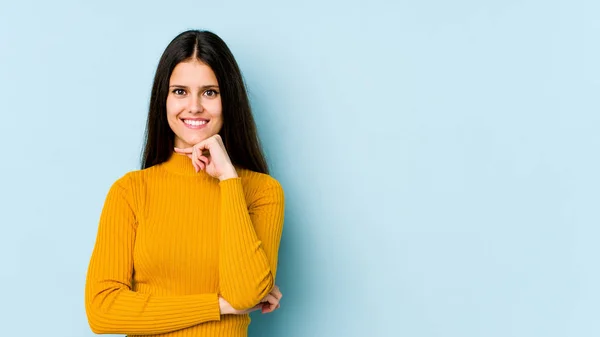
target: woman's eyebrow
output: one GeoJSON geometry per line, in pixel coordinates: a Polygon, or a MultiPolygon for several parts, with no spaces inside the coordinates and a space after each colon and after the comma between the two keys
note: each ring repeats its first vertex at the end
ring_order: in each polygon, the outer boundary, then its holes
{"type": "MultiPolygon", "coordinates": [[[[205,86],[201,86],[200,89],[218,88],[218,85],[203,85],[205,86]]],[[[179,88],[183,88],[187,89],[188,87],[183,85],[173,84],[174,85],[170,85],[169,88],[175,87],[179,88]]]]}

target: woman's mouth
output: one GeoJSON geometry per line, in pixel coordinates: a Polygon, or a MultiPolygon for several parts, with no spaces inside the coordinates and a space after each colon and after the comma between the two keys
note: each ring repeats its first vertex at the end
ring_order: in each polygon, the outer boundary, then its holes
{"type": "Polygon", "coordinates": [[[209,121],[210,120],[202,119],[182,119],[183,122],[186,127],[192,129],[200,129],[205,127],[209,121]]]}

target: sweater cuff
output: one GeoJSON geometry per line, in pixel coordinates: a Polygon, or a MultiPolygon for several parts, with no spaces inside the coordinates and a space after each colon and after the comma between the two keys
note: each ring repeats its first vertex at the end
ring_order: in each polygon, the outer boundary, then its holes
{"type": "Polygon", "coordinates": [[[199,318],[201,322],[214,321],[219,321],[221,318],[220,305],[219,301],[218,294],[214,293],[215,294],[207,294],[210,298],[208,307],[202,299],[205,297],[205,294],[202,294],[199,296],[201,299],[198,304],[198,312],[199,318]]]}

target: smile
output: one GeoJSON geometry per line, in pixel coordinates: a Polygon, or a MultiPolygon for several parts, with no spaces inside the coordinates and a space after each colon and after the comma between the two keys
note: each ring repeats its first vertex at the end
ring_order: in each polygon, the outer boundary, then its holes
{"type": "Polygon", "coordinates": [[[188,128],[197,129],[203,128],[209,121],[210,120],[199,119],[201,120],[187,119],[182,119],[183,122],[188,128]]]}

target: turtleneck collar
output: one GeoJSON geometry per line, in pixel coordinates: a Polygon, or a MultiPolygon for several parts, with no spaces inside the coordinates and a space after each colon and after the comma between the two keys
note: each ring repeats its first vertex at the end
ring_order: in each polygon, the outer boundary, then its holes
{"type": "Polygon", "coordinates": [[[209,180],[216,179],[211,176],[203,170],[196,172],[192,163],[191,159],[187,155],[183,155],[172,151],[170,158],[166,161],[160,164],[164,169],[168,171],[179,175],[190,176],[201,178],[205,180],[209,180]]]}

